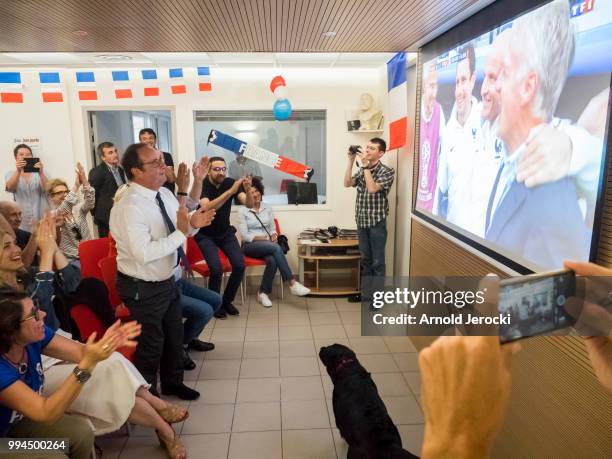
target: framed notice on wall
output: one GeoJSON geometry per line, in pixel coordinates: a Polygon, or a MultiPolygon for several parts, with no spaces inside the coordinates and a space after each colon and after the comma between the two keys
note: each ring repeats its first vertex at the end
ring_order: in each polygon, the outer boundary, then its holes
{"type": "Polygon", "coordinates": [[[11,152],[18,144],[26,144],[32,149],[33,157],[40,157],[42,152],[42,146],[41,148],[42,141],[40,136],[26,136],[22,137],[10,136],[10,146],[11,152]]]}

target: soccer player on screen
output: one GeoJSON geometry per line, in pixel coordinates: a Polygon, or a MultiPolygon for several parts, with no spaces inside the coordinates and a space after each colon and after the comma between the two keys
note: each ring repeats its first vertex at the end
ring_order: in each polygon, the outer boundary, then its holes
{"type": "Polygon", "coordinates": [[[512,39],[508,41],[501,72],[496,84],[501,98],[497,135],[504,144],[502,161],[494,182],[486,213],[486,239],[541,267],[551,269],[563,267],[563,259],[572,258],[584,260],[589,256],[589,234],[579,207],[575,184],[568,177],[529,189],[516,179],[517,160],[525,150],[532,128],[545,123],[550,123],[561,93],[574,52],[575,43],[574,34],[569,19],[569,4],[563,1],[555,1],[517,20],[512,27],[512,39]]]}
{"type": "Polygon", "coordinates": [[[445,127],[445,118],[443,110],[440,104],[436,99],[438,90],[438,74],[434,62],[423,66],[423,92],[421,106],[420,135],[419,180],[417,194],[417,208],[432,212],[437,182],[437,174],[439,153],[445,127]]]}
{"type": "Polygon", "coordinates": [[[480,105],[472,94],[476,80],[475,69],[475,53],[473,45],[469,43],[458,51],[459,60],[456,67],[455,105],[445,130],[439,162],[436,194],[434,198],[433,213],[439,215],[454,224],[473,233],[478,234],[481,226],[473,218],[472,205],[472,184],[477,178],[476,171],[479,157],[482,153],[480,105]]]}

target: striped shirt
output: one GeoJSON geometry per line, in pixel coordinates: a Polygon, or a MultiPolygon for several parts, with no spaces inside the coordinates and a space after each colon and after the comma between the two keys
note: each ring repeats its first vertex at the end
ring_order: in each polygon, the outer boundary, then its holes
{"type": "Polygon", "coordinates": [[[368,192],[363,169],[361,169],[352,178],[352,184],[357,190],[355,213],[356,222],[358,228],[369,228],[374,226],[379,222],[387,217],[389,210],[388,193],[394,181],[394,169],[387,166],[380,162],[371,170],[372,177],[381,189],[375,193],[368,192]]]}
{"type": "Polygon", "coordinates": [[[83,186],[83,200],[77,194],[71,191],[57,209],[57,212],[67,215],[62,226],[59,228],[61,233],[60,249],[68,259],[78,259],[78,245],[83,241],[91,239],[91,235],[89,229],[86,218],[88,213],[95,206],[95,191],[93,187],[89,186],[83,186]]]}

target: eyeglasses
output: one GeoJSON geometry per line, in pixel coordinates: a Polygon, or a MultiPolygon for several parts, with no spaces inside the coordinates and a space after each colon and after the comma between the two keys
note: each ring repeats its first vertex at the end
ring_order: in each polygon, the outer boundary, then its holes
{"type": "Polygon", "coordinates": [[[41,310],[37,301],[33,298],[34,304],[34,305],[29,315],[25,318],[20,321],[22,323],[32,319],[34,319],[38,322],[40,320],[39,315],[39,311],[41,310]]]}
{"type": "Polygon", "coordinates": [[[146,162],[142,162],[141,165],[143,166],[148,165],[152,165],[153,167],[160,168],[165,167],[165,163],[163,158],[158,158],[158,159],[146,162]]]}
{"type": "Polygon", "coordinates": [[[223,167],[212,167],[211,170],[215,172],[225,172],[227,171],[227,167],[225,166],[223,167]]]}
{"type": "Polygon", "coordinates": [[[67,190],[61,190],[53,192],[50,194],[53,196],[61,194],[67,194],[70,192],[67,190]]]}

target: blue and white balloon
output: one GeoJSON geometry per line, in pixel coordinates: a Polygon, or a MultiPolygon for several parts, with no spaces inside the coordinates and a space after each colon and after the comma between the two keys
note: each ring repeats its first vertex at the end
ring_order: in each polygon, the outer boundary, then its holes
{"type": "Polygon", "coordinates": [[[274,104],[273,109],[274,116],[276,120],[280,121],[284,121],[289,119],[291,115],[292,109],[291,105],[288,99],[277,100],[274,104]]]}

